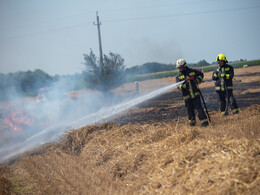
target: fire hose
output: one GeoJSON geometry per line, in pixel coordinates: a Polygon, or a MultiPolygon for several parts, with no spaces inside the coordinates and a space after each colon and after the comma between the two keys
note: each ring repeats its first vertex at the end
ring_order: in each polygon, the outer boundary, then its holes
{"type": "Polygon", "coordinates": [[[198,90],[198,91],[201,97],[205,110],[207,116],[210,123],[212,123],[210,117],[209,112],[208,114],[208,109],[207,109],[205,101],[203,96],[199,88],[197,86],[198,90]]]}

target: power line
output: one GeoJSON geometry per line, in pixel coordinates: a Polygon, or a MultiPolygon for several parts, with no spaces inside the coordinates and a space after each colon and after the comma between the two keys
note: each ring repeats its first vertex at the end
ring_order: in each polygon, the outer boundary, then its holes
{"type": "MultiPolygon", "coordinates": [[[[174,17],[183,16],[187,16],[204,14],[208,14],[225,12],[243,10],[252,9],[256,9],[260,8],[260,5],[256,5],[254,6],[245,7],[235,8],[223,9],[207,11],[198,12],[184,13],[176,14],[172,14],[157,16],[138,17],[136,18],[117,19],[113,20],[103,20],[103,23],[123,22],[129,21],[146,20],[156,19],[174,17]]],[[[90,21],[88,22],[84,22],[84,23],[67,26],[48,30],[31,33],[10,37],[6,37],[5,40],[8,39],[18,38],[26,36],[35,35],[46,33],[63,30],[70,29],[81,26],[83,26],[89,23],[93,23],[90,21]]]]}
{"type": "Polygon", "coordinates": [[[118,11],[129,10],[144,9],[154,8],[158,9],[158,7],[163,7],[176,6],[180,5],[195,4],[207,2],[212,1],[220,1],[218,0],[202,0],[194,1],[195,0],[188,2],[174,3],[159,5],[143,6],[135,7],[125,8],[127,7],[123,8],[109,9],[105,10],[107,9],[100,10],[103,11],[118,11]]]}
{"type": "Polygon", "coordinates": [[[41,34],[54,32],[59,31],[65,30],[72,29],[79,27],[85,26],[87,24],[92,24],[92,22],[86,22],[82,23],[73,25],[67,26],[56,28],[51,29],[47,30],[40,31],[36,32],[27,33],[20,35],[22,34],[15,36],[5,37],[5,40],[11,39],[15,39],[17,38],[30,36],[37,35],[41,34]]]}
{"type": "MultiPolygon", "coordinates": [[[[147,9],[154,8],[158,9],[160,7],[165,7],[178,6],[190,4],[200,4],[205,2],[220,1],[218,0],[196,0],[198,1],[193,0],[192,1],[186,2],[177,3],[163,4],[147,6],[132,7],[128,8],[127,7],[111,9],[100,9],[99,11],[107,12],[122,11],[128,10],[147,9]]],[[[15,29],[25,28],[38,25],[51,23],[56,21],[65,20],[68,18],[76,17],[84,15],[88,15],[92,13],[89,11],[87,12],[79,13],[75,15],[72,15],[60,17],[55,19],[56,18],[54,18],[50,20],[45,20],[37,22],[31,23],[23,24],[16,26],[13,28],[8,29],[5,27],[4,31],[17,30],[15,29]]]]}
{"type": "MultiPolygon", "coordinates": [[[[200,0],[196,1],[186,2],[170,4],[158,5],[144,6],[125,8],[107,9],[102,9],[99,11],[109,12],[120,11],[131,10],[142,9],[157,8],[158,10],[158,7],[166,7],[180,5],[192,4],[197,3],[195,4],[206,2],[207,2],[210,0],[200,0]]],[[[22,28],[27,28],[27,27],[39,25],[44,24],[52,23],[56,21],[65,20],[68,18],[77,17],[83,15],[88,15],[92,13],[89,11],[87,12],[81,13],[75,14],[77,15],[72,15],[60,17],[55,19],[56,18],[49,20],[45,20],[37,22],[24,24],[19,25],[14,28],[11,27],[10,29],[2,29],[6,31],[14,30],[22,28]]],[[[211,1],[215,1],[216,0],[211,0],[211,1]]]]}
{"type": "Polygon", "coordinates": [[[123,19],[111,20],[103,20],[103,22],[110,22],[108,23],[115,22],[129,21],[140,20],[155,19],[171,17],[184,16],[196,15],[205,14],[217,13],[224,12],[234,11],[243,10],[252,9],[256,9],[260,7],[260,5],[256,5],[256,6],[245,7],[241,8],[234,8],[226,9],[216,10],[200,12],[185,13],[177,14],[164,15],[158,16],[150,16],[146,17],[130,18],[123,19]]]}

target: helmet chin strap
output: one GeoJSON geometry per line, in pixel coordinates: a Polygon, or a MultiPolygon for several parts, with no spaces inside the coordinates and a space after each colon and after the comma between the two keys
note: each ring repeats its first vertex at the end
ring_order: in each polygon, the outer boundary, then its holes
{"type": "Polygon", "coordinates": [[[181,72],[186,72],[186,68],[187,70],[186,66],[186,64],[183,69],[182,68],[181,72]]]}
{"type": "Polygon", "coordinates": [[[224,60],[223,63],[220,64],[220,62],[218,63],[219,67],[224,66],[226,63],[224,60]]]}

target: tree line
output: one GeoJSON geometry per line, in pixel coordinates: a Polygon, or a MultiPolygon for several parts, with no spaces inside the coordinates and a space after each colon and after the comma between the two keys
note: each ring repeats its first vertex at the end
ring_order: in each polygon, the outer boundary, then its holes
{"type": "Polygon", "coordinates": [[[1,90],[0,97],[1,99],[10,98],[19,94],[30,95],[35,95],[34,93],[39,87],[49,85],[55,79],[43,71],[39,69],[37,69],[33,71],[27,71],[25,72],[21,71],[13,73],[5,74],[0,73],[0,92],[1,90]]]}
{"type": "MultiPolygon", "coordinates": [[[[111,52],[103,57],[103,63],[91,50],[89,54],[83,54],[85,70],[81,73],[77,73],[73,75],[59,75],[51,76],[45,72],[39,69],[32,71],[21,71],[14,73],[4,74],[0,73],[0,99],[6,99],[15,94],[20,94],[29,96],[33,96],[37,95],[37,90],[40,88],[53,86],[56,82],[61,82],[65,83],[66,90],[71,90],[85,88],[90,88],[99,90],[105,93],[118,86],[126,82],[128,78],[132,76],[145,74],[172,70],[176,69],[175,64],[166,64],[155,62],[149,62],[142,65],[132,66],[134,67],[125,68],[124,59],[118,54],[111,52]]],[[[210,65],[206,60],[202,60],[197,63],[190,63],[189,66],[192,67],[201,67],[210,65]]]]}

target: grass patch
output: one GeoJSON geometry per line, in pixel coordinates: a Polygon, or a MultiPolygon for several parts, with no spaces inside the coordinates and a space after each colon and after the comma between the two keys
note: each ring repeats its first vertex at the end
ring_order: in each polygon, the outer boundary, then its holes
{"type": "MultiPolygon", "coordinates": [[[[158,79],[163,78],[176,76],[177,75],[179,71],[177,70],[174,70],[170,71],[156,73],[153,73],[144,75],[140,75],[132,76],[128,78],[127,77],[127,82],[142,81],[152,79],[158,79]]],[[[240,62],[230,63],[228,64],[234,67],[232,68],[240,68],[244,66],[245,65],[252,66],[256,66],[260,65],[260,59],[258,60],[244,61],[240,62]]],[[[205,72],[209,72],[214,70],[218,67],[217,63],[216,65],[212,65],[204,67],[202,67],[203,71],[205,72]]],[[[197,67],[193,67],[191,68],[195,68],[197,67]]]]}
{"type": "Polygon", "coordinates": [[[29,175],[25,174],[21,169],[17,169],[19,170],[14,171],[11,179],[12,185],[12,192],[16,194],[33,194],[33,187],[28,185],[29,184],[32,182],[30,179],[29,175]]]}

